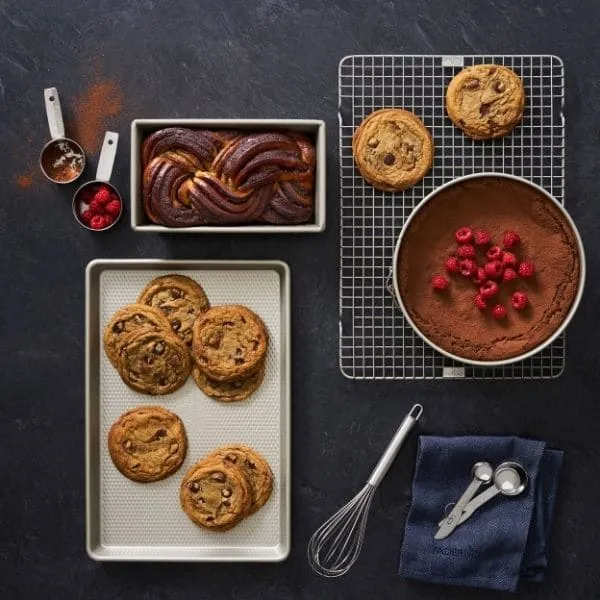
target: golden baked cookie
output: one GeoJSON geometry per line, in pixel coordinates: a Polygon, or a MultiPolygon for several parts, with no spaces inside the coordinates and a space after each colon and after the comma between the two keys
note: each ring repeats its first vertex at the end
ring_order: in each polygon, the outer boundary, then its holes
{"type": "Polygon", "coordinates": [[[192,327],[195,319],[209,308],[209,302],[203,289],[197,282],[186,276],[173,274],[154,278],[144,289],[138,298],[138,302],[155,307],[161,310],[171,323],[172,330],[187,344],[191,344],[192,336],[192,327]]]}
{"type": "Polygon", "coordinates": [[[235,381],[249,376],[257,372],[263,364],[268,344],[268,334],[262,319],[248,308],[237,305],[212,307],[194,323],[193,332],[192,355],[200,370],[213,380],[222,381],[235,381]]]}
{"type": "Polygon", "coordinates": [[[255,392],[260,386],[264,378],[265,370],[264,363],[256,373],[235,381],[219,381],[211,379],[194,364],[191,373],[194,380],[200,390],[210,397],[221,402],[233,402],[245,400],[255,392]]]}
{"type": "Polygon", "coordinates": [[[111,427],[108,437],[108,448],[114,464],[123,475],[137,482],[151,482],[166,478],[178,470],[185,458],[187,450],[187,440],[183,423],[177,415],[161,407],[155,406],[143,406],[125,412],[111,427]]]}
{"type": "Polygon", "coordinates": [[[381,109],[370,114],[360,125],[354,133],[352,147],[355,162],[363,178],[377,189],[387,191],[401,191],[413,186],[423,178],[431,168],[433,162],[434,146],[431,134],[419,118],[411,112],[401,109],[381,109]]]}
{"type": "Polygon", "coordinates": [[[523,82],[515,72],[508,68],[500,65],[487,64],[468,67],[459,72],[451,81],[446,91],[446,107],[450,120],[468,136],[477,140],[491,139],[501,137],[509,133],[522,119],[525,103],[525,92],[523,82]]]}
{"type": "Polygon", "coordinates": [[[180,490],[180,500],[182,508],[194,523],[201,526],[222,531],[231,528],[241,521],[247,513],[252,501],[252,489],[243,471],[235,466],[224,463],[219,457],[201,460],[189,470],[183,479],[180,490]]]}
{"type": "Polygon", "coordinates": [[[131,304],[121,308],[114,314],[104,330],[103,339],[103,344],[106,354],[113,366],[117,367],[119,354],[123,340],[129,333],[141,327],[160,329],[170,331],[171,326],[168,320],[161,311],[153,307],[142,304],[131,304]]]}
{"type": "Polygon", "coordinates": [[[132,332],[123,340],[118,360],[117,368],[121,377],[126,384],[136,391],[153,395],[161,395],[170,393],[181,387],[186,381],[190,373],[191,365],[191,359],[188,348],[183,341],[170,331],[160,331],[143,328],[132,332]]]}
{"type": "Polygon", "coordinates": [[[249,509],[249,514],[256,512],[267,502],[271,495],[273,486],[273,475],[269,464],[264,457],[255,450],[242,444],[226,446],[218,449],[209,454],[208,459],[215,457],[220,458],[224,463],[237,467],[243,471],[251,485],[252,489],[252,503],[249,509]]]}

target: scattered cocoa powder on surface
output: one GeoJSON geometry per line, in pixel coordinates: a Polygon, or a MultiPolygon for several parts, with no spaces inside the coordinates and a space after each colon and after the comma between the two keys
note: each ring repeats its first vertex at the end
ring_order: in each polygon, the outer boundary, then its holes
{"type": "Polygon", "coordinates": [[[72,129],[72,137],[80,143],[87,154],[99,154],[103,137],[109,127],[110,119],[121,112],[123,104],[123,94],[119,85],[114,79],[100,79],[84,90],[74,103],[74,121],[72,129]]]}
{"type": "Polygon", "coordinates": [[[33,175],[29,173],[25,173],[17,176],[15,178],[17,185],[22,189],[26,189],[30,187],[33,183],[33,175]]]}

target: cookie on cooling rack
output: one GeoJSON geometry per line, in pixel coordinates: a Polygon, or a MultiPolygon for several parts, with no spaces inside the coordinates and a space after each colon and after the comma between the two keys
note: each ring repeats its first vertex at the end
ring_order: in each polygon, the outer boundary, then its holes
{"type": "Polygon", "coordinates": [[[108,448],[112,461],[122,474],[132,480],[140,482],[151,482],[163,479],[173,474],[179,469],[185,458],[187,450],[187,440],[183,423],[177,415],[159,406],[143,406],[125,412],[111,427],[108,437],[108,448]]]}
{"type": "Polygon", "coordinates": [[[381,109],[370,114],[360,125],[354,133],[352,144],[352,150],[357,167],[363,178],[377,189],[385,191],[402,191],[414,185],[424,177],[433,165],[434,146],[431,134],[419,118],[411,112],[401,109],[381,109]]]}
{"type": "Polygon", "coordinates": [[[446,93],[446,107],[450,120],[468,136],[477,140],[483,140],[501,137],[509,133],[522,120],[525,103],[525,92],[523,82],[515,72],[503,65],[484,64],[468,67],[462,70],[451,80],[446,93]]]}

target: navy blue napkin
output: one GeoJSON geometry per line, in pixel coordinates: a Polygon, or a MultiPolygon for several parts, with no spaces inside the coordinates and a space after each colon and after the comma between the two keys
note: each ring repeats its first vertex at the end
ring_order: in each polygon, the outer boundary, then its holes
{"type": "Polygon", "coordinates": [[[547,565],[547,550],[563,452],[547,448],[545,442],[515,437],[482,437],[476,436],[454,437],[420,436],[418,454],[412,493],[412,503],[406,525],[400,559],[399,574],[405,577],[435,583],[470,586],[515,592],[519,580],[542,581],[547,565]],[[517,461],[529,474],[529,485],[524,493],[514,498],[499,495],[478,510],[446,539],[435,541],[434,536],[448,504],[456,502],[471,480],[471,468],[475,462],[486,461],[495,466],[507,460],[517,461]]]}

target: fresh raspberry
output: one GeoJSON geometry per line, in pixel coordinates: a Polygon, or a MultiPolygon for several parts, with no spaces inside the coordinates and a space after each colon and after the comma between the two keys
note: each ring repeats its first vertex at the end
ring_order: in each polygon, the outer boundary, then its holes
{"type": "Polygon", "coordinates": [[[485,230],[475,230],[473,236],[474,234],[474,241],[475,245],[485,245],[491,243],[491,236],[489,232],[485,230]]]}
{"type": "Polygon", "coordinates": [[[487,308],[487,304],[485,299],[479,294],[475,296],[474,301],[476,307],[480,310],[484,310],[487,308]]]}
{"type": "Polygon", "coordinates": [[[477,267],[477,271],[474,277],[473,278],[473,282],[478,286],[482,284],[486,281],[487,278],[485,273],[485,269],[482,267],[477,267]]]}
{"type": "Polygon", "coordinates": [[[518,273],[521,277],[528,278],[533,276],[535,272],[535,267],[532,261],[528,260],[521,262],[518,268],[518,273]]]}
{"type": "Polygon", "coordinates": [[[491,298],[498,293],[499,289],[498,285],[493,281],[486,281],[479,289],[481,296],[485,299],[491,298]]]}
{"type": "Polygon", "coordinates": [[[519,236],[516,232],[512,231],[506,231],[503,235],[503,243],[504,247],[509,249],[513,247],[518,244],[519,244],[520,240],[519,236]]]}
{"type": "Polygon", "coordinates": [[[462,227],[455,232],[455,238],[459,244],[466,244],[471,241],[473,234],[471,229],[467,227],[462,227]]]}
{"type": "Polygon", "coordinates": [[[111,215],[115,219],[120,215],[121,209],[121,202],[118,200],[112,200],[104,206],[104,212],[109,215],[111,215]]]}
{"type": "Polygon", "coordinates": [[[105,220],[105,227],[107,227],[112,224],[115,220],[115,218],[111,215],[107,213],[103,214],[105,215],[102,215],[105,220]]]}
{"type": "Polygon", "coordinates": [[[485,268],[484,266],[486,276],[491,279],[498,279],[502,278],[504,269],[501,262],[496,260],[486,263],[485,268]]]}
{"type": "Polygon", "coordinates": [[[503,257],[503,253],[502,249],[498,246],[491,246],[486,253],[487,258],[491,261],[501,261],[503,257]]]}
{"type": "Polygon", "coordinates": [[[504,319],[507,315],[507,313],[506,309],[502,304],[498,304],[493,307],[491,313],[492,311],[492,315],[495,319],[500,320],[504,319]]]}
{"type": "Polygon", "coordinates": [[[434,290],[442,291],[446,289],[449,284],[449,280],[445,276],[441,275],[434,275],[431,280],[431,284],[434,290]]]}
{"type": "Polygon", "coordinates": [[[526,307],[528,303],[528,299],[526,293],[521,291],[518,291],[512,294],[511,303],[513,307],[517,310],[522,310],[526,307]]]}
{"type": "Polygon", "coordinates": [[[516,271],[512,268],[508,267],[504,271],[502,278],[502,282],[507,282],[515,280],[518,276],[516,271]]]}
{"type": "Polygon", "coordinates": [[[507,251],[503,253],[502,258],[502,262],[503,266],[508,267],[516,267],[517,265],[517,257],[511,252],[507,251]]]}
{"type": "Polygon", "coordinates": [[[458,273],[460,270],[460,266],[459,262],[460,262],[458,258],[454,256],[449,256],[446,260],[444,264],[446,271],[450,273],[458,273]]]}
{"type": "Polygon", "coordinates": [[[80,215],[82,221],[88,226],[90,225],[91,220],[94,216],[92,212],[88,209],[83,211],[80,215]]]}
{"type": "Polygon", "coordinates": [[[89,203],[88,210],[94,215],[100,215],[102,214],[104,210],[103,205],[101,205],[94,197],[89,203]]]}
{"type": "Polygon", "coordinates": [[[467,244],[463,244],[458,247],[457,251],[457,255],[461,258],[474,258],[476,254],[474,246],[467,244]]]}
{"type": "Polygon", "coordinates": [[[469,277],[473,277],[477,272],[477,265],[475,261],[471,259],[467,258],[468,259],[463,259],[459,261],[460,267],[460,272],[462,276],[469,277]]]}
{"type": "Polygon", "coordinates": [[[96,192],[94,196],[94,200],[96,200],[99,205],[103,207],[108,204],[111,200],[111,190],[106,186],[100,186],[96,192]]]}
{"type": "Polygon", "coordinates": [[[96,230],[100,230],[104,229],[107,225],[106,219],[104,216],[100,215],[94,215],[91,220],[89,225],[92,229],[96,230]]]}

